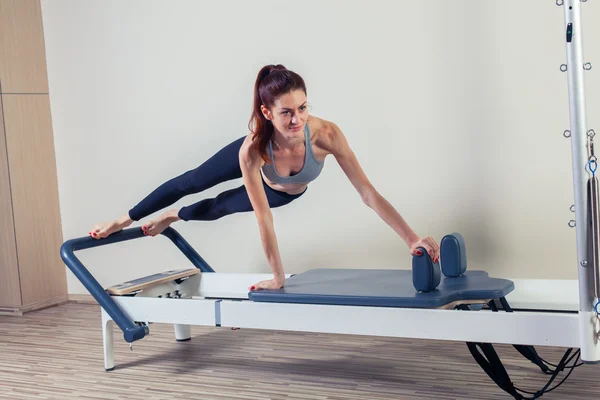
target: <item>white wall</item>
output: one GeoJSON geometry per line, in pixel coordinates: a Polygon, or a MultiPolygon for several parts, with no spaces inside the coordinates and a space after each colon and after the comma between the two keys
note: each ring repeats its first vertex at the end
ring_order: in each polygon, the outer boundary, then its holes
{"type": "MultiPolygon", "coordinates": [[[[64,239],[85,236],[94,223],[119,217],[162,182],[197,165],[233,139],[246,134],[255,75],[264,64],[281,63],[305,77],[313,115],[334,121],[342,128],[372,182],[421,236],[432,235],[439,241],[446,234],[459,230],[467,240],[469,269],[485,269],[495,276],[515,278],[576,279],[575,231],[567,226],[573,201],[570,144],[561,134],[569,126],[567,80],[558,67],[566,60],[562,9],[552,1],[361,1],[306,0],[301,2],[264,1],[121,1],[83,2],[78,0],[42,1],[64,239]]],[[[371,210],[365,207],[333,158],[328,158],[323,174],[300,200],[273,212],[286,273],[296,273],[313,268],[410,268],[411,258],[402,240],[371,210]]],[[[174,225],[218,272],[269,272],[253,214],[239,214],[213,222],[180,222],[174,225]]],[[[190,265],[168,240],[161,236],[82,251],[77,255],[104,287],[158,271],[190,265]]],[[[600,48],[592,38],[600,36],[599,2],[582,3],[586,61],[600,63],[600,48]]],[[[593,128],[600,103],[600,75],[593,69],[586,73],[589,128],[593,128]]],[[[242,183],[236,180],[178,202],[175,206],[185,205],[242,183]]],[[[74,276],[68,272],[69,293],[87,293],[74,276]]]]}

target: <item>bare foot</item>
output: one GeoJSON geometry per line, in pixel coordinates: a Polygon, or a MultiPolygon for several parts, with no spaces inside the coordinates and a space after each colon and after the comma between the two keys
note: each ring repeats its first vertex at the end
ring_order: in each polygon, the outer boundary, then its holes
{"type": "Polygon", "coordinates": [[[264,289],[279,289],[283,287],[285,279],[270,279],[272,280],[268,280],[262,281],[254,285],[249,288],[250,291],[254,291],[264,289]]]}
{"type": "Polygon", "coordinates": [[[97,224],[90,230],[89,235],[95,239],[99,239],[104,238],[116,232],[121,230],[130,225],[133,221],[127,215],[120,218],[110,222],[103,223],[97,224]]]}
{"type": "Polygon", "coordinates": [[[163,231],[174,222],[175,222],[181,219],[178,216],[178,210],[170,210],[164,213],[157,218],[149,222],[142,226],[142,229],[145,235],[150,236],[155,236],[159,234],[163,231]]]}

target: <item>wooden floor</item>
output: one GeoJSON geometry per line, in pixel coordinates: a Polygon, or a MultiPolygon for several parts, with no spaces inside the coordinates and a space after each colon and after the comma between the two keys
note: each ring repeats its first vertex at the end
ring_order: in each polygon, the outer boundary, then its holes
{"type": "MultiPolygon", "coordinates": [[[[100,311],[99,306],[71,303],[65,305],[30,313],[23,316],[0,316],[0,399],[128,399],[133,400],[220,399],[376,400],[385,399],[512,399],[493,383],[473,359],[464,343],[338,335],[207,327],[192,327],[192,341],[175,342],[172,325],[150,325],[150,335],[134,343],[132,352],[122,338],[121,331],[115,326],[115,371],[104,372],[100,311]]],[[[584,365],[576,369],[560,388],[544,395],[541,399],[587,399],[600,397],[600,365],[584,365]]],[[[547,382],[548,377],[509,346],[497,346],[498,352],[516,385],[526,390],[537,391],[547,382]]],[[[563,349],[538,348],[539,353],[548,361],[556,363],[564,353],[563,349]]]]}

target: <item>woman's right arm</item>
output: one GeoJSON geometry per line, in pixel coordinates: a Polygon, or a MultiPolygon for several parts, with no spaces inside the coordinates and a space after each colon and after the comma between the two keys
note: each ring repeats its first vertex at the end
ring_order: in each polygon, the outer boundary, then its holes
{"type": "Polygon", "coordinates": [[[259,282],[250,288],[250,290],[261,289],[278,289],[284,286],[285,277],[274,228],[273,218],[263,186],[260,168],[262,164],[262,160],[259,155],[251,148],[252,142],[249,136],[240,149],[239,156],[240,167],[242,172],[242,179],[245,186],[251,203],[257,219],[263,247],[266,257],[274,275],[272,280],[259,282]]]}

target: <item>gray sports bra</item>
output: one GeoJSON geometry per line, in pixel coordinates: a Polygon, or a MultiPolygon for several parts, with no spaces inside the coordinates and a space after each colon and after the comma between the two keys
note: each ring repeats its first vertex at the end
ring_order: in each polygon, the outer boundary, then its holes
{"type": "Polygon", "coordinates": [[[266,151],[273,162],[262,166],[262,172],[268,180],[276,184],[307,184],[315,179],[319,176],[324,165],[324,162],[318,162],[316,159],[312,150],[312,144],[310,138],[310,132],[308,124],[307,122],[304,129],[305,141],[305,155],[304,164],[301,170],[297,174],[285,177],[278,174],[274,164],[274,158],[271,140],[266,151]]]}

